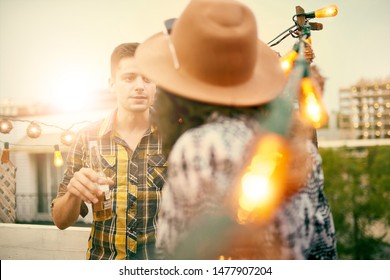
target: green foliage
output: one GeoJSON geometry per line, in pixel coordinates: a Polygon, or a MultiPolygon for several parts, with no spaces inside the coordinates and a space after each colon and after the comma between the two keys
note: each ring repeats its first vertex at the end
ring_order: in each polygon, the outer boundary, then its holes
{"type": "Polygon", "coordinates": [[[348,148],[328,149],[320,148],[320,152],[323,159],[323,167],[325,179],[325,191],[332,209],[336,230],[339,258],[344,259],[390,259],[390,213],[389,209],[390,189],[390,147],[384,146],[362,148],[348,148]]]}

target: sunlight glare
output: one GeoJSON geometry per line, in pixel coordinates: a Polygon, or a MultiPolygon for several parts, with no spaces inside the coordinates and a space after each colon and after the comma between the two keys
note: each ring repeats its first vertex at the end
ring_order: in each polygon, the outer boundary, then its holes
{"type": "Polygon", "coordinates": [[[72,69],[68,69],[57,75],[52,79],[53,83],[50,90],[51,94],[49,99],[49,103],[57,110],[61,112],[78,111],[86,110],[93,101],[92,97],[93,95],[93,82],[91,79],[92,76],[87,75],[85,72],[78,70],[72,69]]]}

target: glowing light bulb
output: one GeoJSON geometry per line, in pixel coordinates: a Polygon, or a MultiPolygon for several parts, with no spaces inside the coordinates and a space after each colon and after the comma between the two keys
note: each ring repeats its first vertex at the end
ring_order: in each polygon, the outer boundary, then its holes
{"type": "Polygon", "coordinates": [[[4,148],[2,152],[1,161],[2,164],[8,163],[9,161],[9,143],[7,142],[4,143],[4,148]]]}
{"type": "Polygon", "coordinates": [[[298,54],[297,50],[293,49],[286,54],[282,57],[280,59],[281,66],[286,76],[288,76],[292,69],[295,61],[298,56],[298,54]]]}
{"type": "Polygon", "coordinates": [[[315,18],[319,18],[332,17],[336,16],[338,13],[338,7],[335,5],[331,5],[326,7],[318,9],[314,12],[315,16],[315,18]]]}
{"type": "Polygon", "coordinates": [[[75,139],[75,135],[76,135],[75,133],[69,130],[64,131],[61,135],[61,143],[67,146],[69,146],[73,143],[75,139]]]}
{"type": "Polygon", "coordinates": [[[0,132],[4,134],[8,134],[13,128],[12,123],[7,119],[1,119],[0,122],[0,132]]]}
{"type": "Polygon", "coordinates": [[[267,199],[267,197],[270,193],[269,186],[269,178],[268,178],[270,174],[253,174],[249,172],[244,175],[242,179],[242,186],[243,194],[239,200],[239,204],[244,210],[248,211],[252,211],[256,206],[258,204],[267,199]]]}
{"type": "Polygon", "coordinates": [[[27,135],[31,138],[38,138],[41,134],[41,128],[38,123],[35,122],[31,122],[29,126],[27,127],[26,131],[27,135]]]}
{"type": "Polygon", "coordinates": [[[311,79],[307,77],[302,79],[301,86],[301,92],[299,100],[299,107],[302,118],[316,128],[320,128],[326,124],[328,120],[328,114],[326,111],[321,98],[318,92],[311,79]]]}
{"type": "Polygon", "coordinates": [[[306,19],[317,18],[333,17],[337,15],[338,13],[338,7],[335,5],[329,5],[331,6],[324,7],[316,10],[312,12],[306,13],[297,14],[296,16],[304,16],[306,19]]]}
{"type": "Polygon", "coordinates": [[[61,167],[62,166],[64,162],[63,161],[62,155],[59,149],[59,146],[58,145],[54,145],[54,150],[55,148],[54,155],[54,166],[59,167],[61,167]]]}
{"type": "Polygon", "coordinates": [[[236,198],[238,208],[236,212],[236,218],[239,223],[245,223],[256,222],[260,223],[268,220],[274,213],[281,201],[284,194],[284,189],[287,169],[288,153],[287,146],[284,139],[280,136],[269,133],[258,139],[257,145],[250,163],[242,174],[238,183],[238,190],[236,198]]]}

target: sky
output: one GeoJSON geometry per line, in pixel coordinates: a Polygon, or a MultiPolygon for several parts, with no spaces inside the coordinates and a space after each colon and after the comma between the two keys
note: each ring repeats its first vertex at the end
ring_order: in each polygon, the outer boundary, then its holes
{"type": "MultiPolygon", "coordinates": [[[[55,104],[62,106],[76,106],[92,100],[94,92],[108,88],[109,67],[109,57],[114,47],[123,42],[142,41],[162,30],[162,23],[166,18],[179,17],[189,0],[144,0],[140,1],[120,0],[0,0],[0,105],[9,104],[28,106],[36,103],[55,104]]],[[[321,0],[280,0],[276,1],[262,0],[240,0],[252,9],[256,17],[259,39],[267,43],[293,24],[292,18],[295,13],[295,6],[301,6],[307,12],[335,3],[340,10],[335,18],[324,18],[311,20],[323,23],[323,31],[312,31],[313,50],[316,56],[314,63],[326,78],[324,101],[329,111],[339,110],[338,94],[339,88],[351,86],[362,79],[375,80],[390,80],[390,0],[376,0],[372,1],[356,0],[329,1],[321,0]]],[[[295,38],[289,37],[272,49],[282,54],[290,50],[295,42],[295,38]]]]}

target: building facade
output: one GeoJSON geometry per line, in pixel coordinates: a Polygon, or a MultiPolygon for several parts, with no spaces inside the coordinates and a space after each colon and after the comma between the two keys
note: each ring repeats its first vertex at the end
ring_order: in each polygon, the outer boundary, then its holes
{"type": "Polygon", "coordinates": [[[339,92],[340,110],[338,120],[339,124],[339,128],[343,133],[342,138],[347,139],[371,139],[390,138],[390,77],[387,81],[375,82],[370,82],[362,80],[355,85],[353,85],[347,88],[341,88],[339,92]]]}

